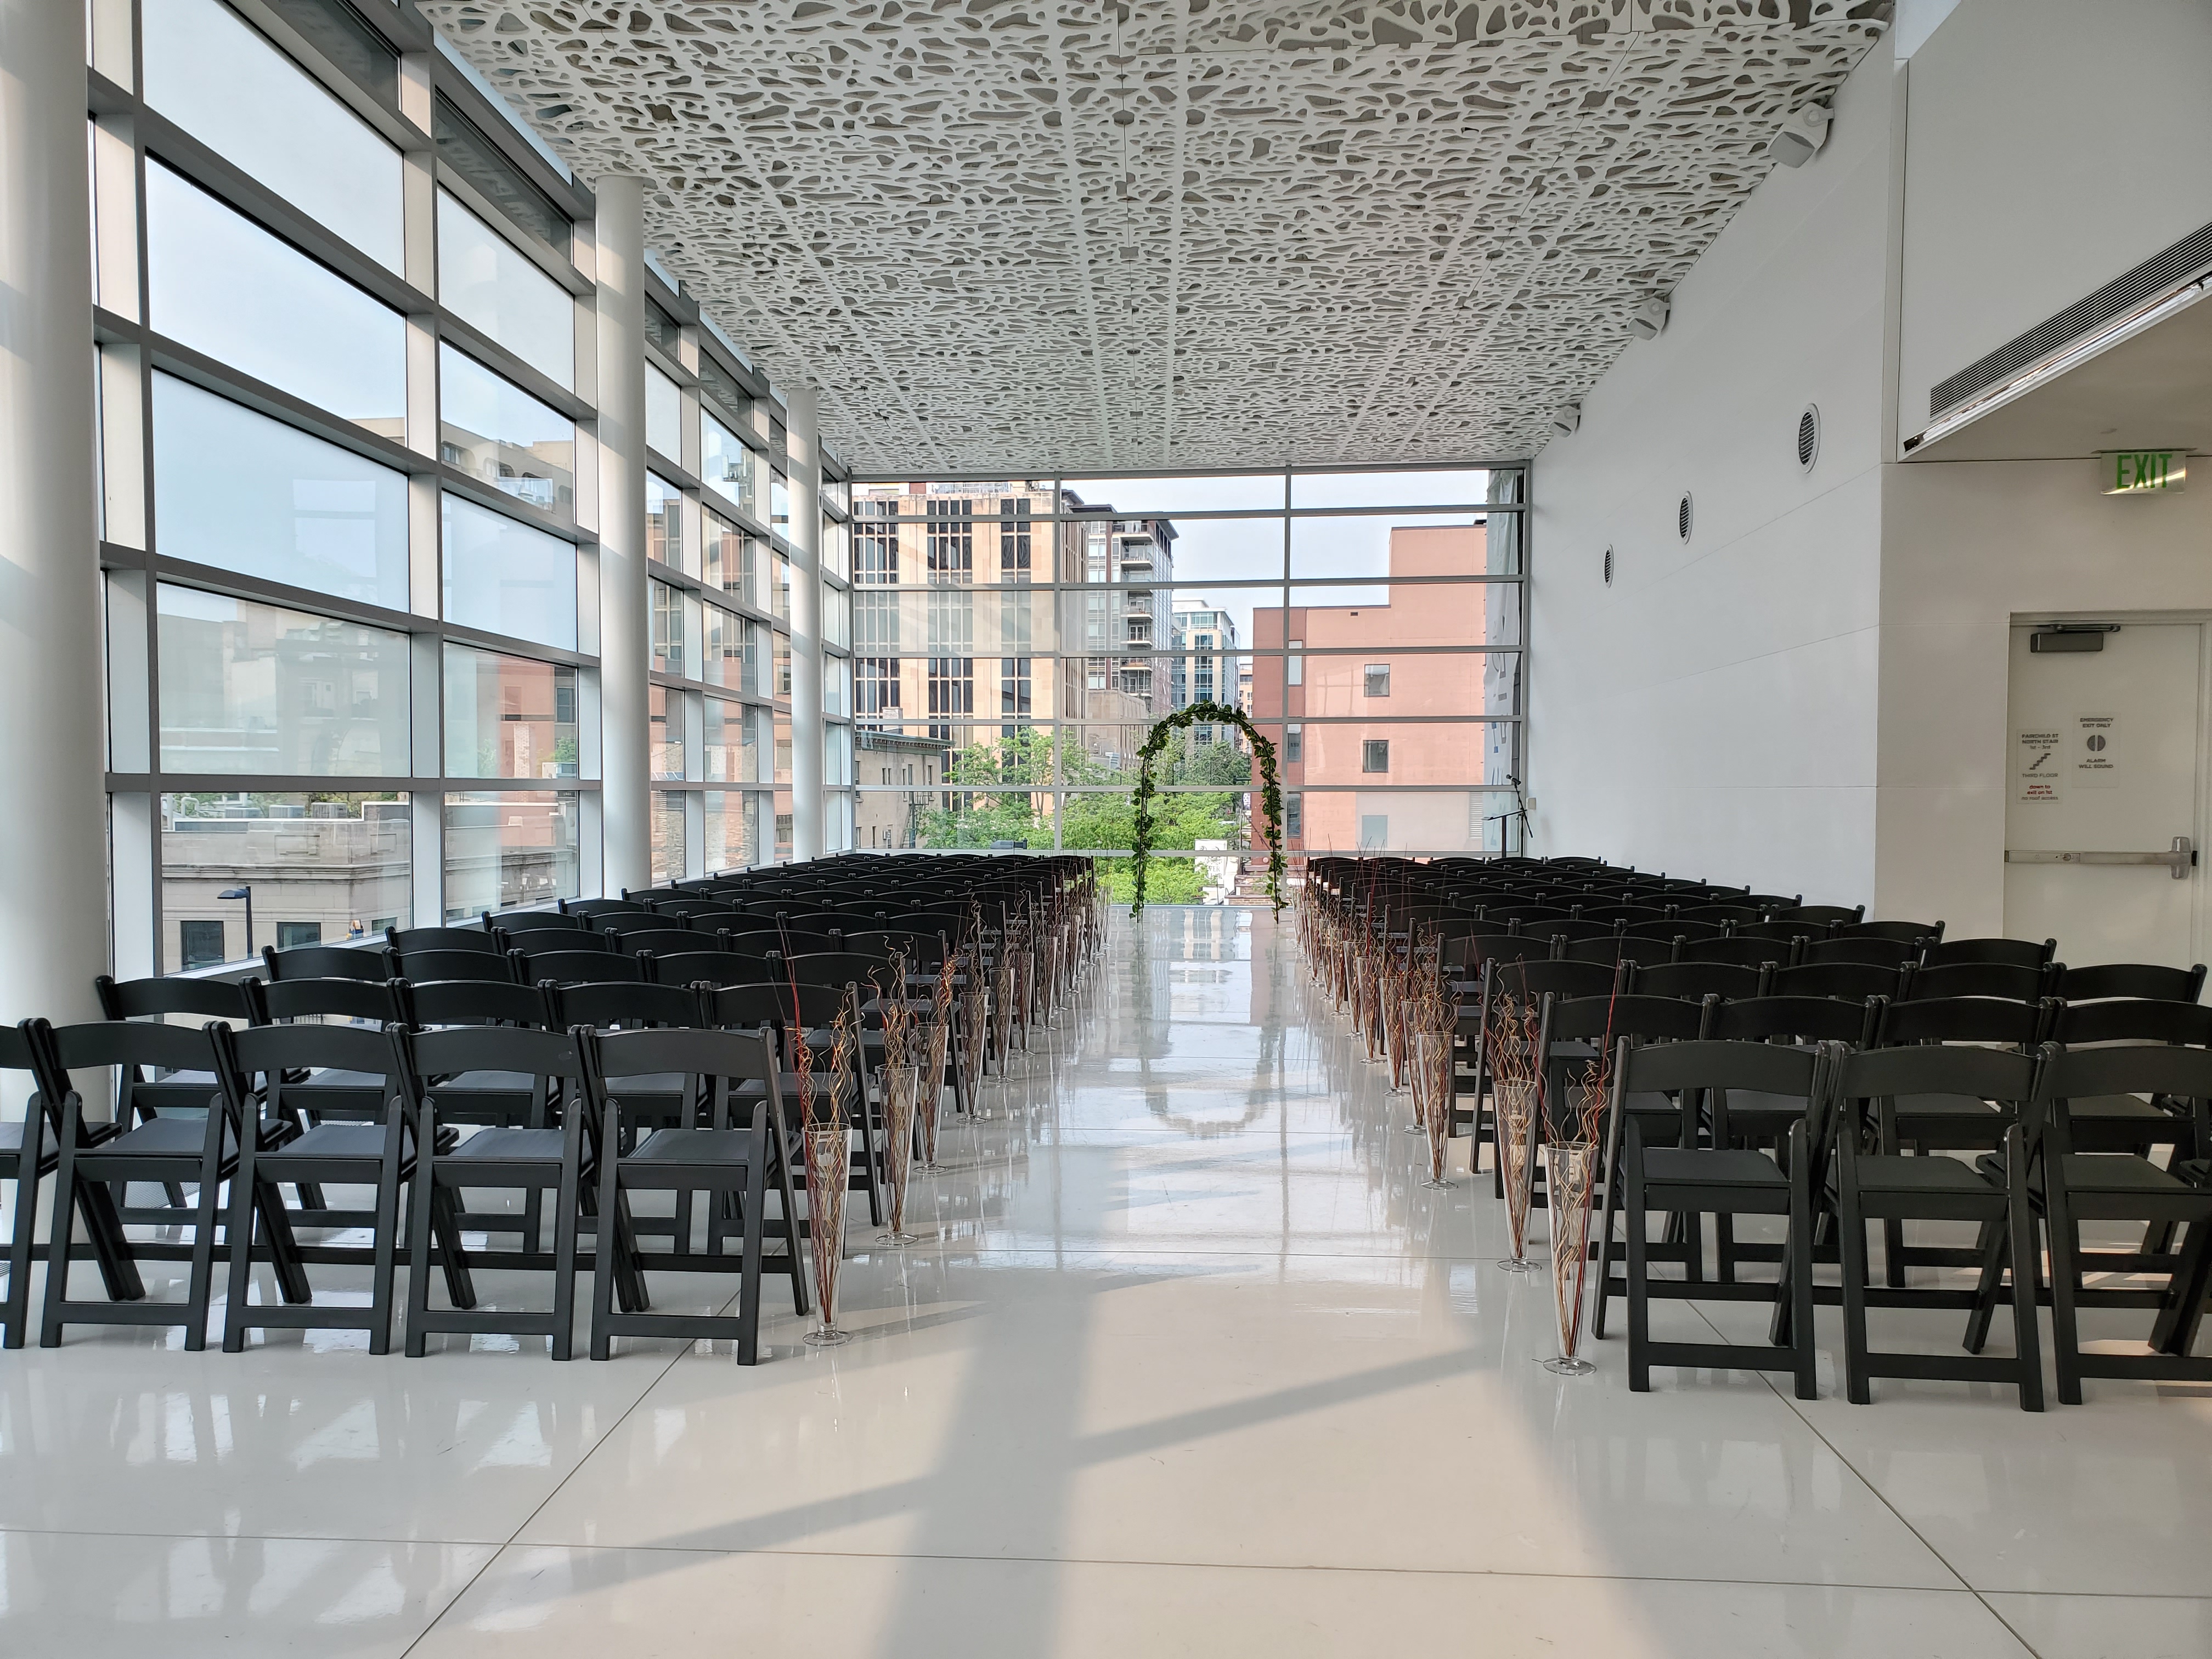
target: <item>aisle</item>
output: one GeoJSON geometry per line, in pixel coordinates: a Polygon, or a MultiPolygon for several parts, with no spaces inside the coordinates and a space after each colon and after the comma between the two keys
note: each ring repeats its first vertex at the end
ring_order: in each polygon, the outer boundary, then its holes
{"type": "Polygon", "coordinates": [[[1297,1658],[1389,1653],[1976,1656],[2045,1654],[2203,1652],[2212,1622],[2199,1591],[2212,1401],[2117,1396],[2034,1419],[1954,1389],[1899,1389],[1872,1408],[1790,1401],[1761,1379],[1660,1376],[1657,1395],[1629,1395],[1619,1339],[1596,1346],[1597,1375],[1563,1381],[1534,1363],[1554,1350],[1547,1283],[1498,1273],[1504,1229],[1489,1190],[1421,1191],[1407,1113],[1311,992],[1285,927],[1238,910],[1156,909],[1139,932],[1121,920],[1083,1000],[985,1093],[993,1120],[948,1131],[949,1172],[916,1188],[926,1249],[886,1256],[856,1214],[846,1308],[863,1340],[817,1354],[772,1286],[769,1364],[740,1370],[726,1348],[639,1342],[607,1364],[558,1364],[494,1338],[411,1363],[330,1339],[196,1356],[129,1332],[0,1358],[0,1651],[28,1653],[645,1656],[793,1650],[828,1659],[1111,1659],[1182,1653],[1297,1658]]]}

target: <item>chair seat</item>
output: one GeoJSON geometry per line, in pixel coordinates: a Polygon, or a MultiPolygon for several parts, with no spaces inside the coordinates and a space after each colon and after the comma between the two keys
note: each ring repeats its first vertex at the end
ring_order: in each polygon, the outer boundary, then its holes
{"type": "MultiPolygon", "coordinates": [[[[198,1158],[204,1149],[207,1130],[204,1116],[158,1117],[99,1144],[96,1150],[101,1155],[118,1158],[167,1157],[180,1158],[198,1158]]],[[[290,1126],[279,1120],[261,1119],[261,1146],[273,1148],[283,1144],[291,1133],[290,1126]]],[[[222,1157],[227,1160],[234,1156],[237,1145],[235,1133],[226,1121],[222,1132],[222,1157]]]]}
{"type": "Polygon", "coordinates": [[[617,1101],[627,1102],[639,1097],[680,1095],[684,1090],[689,1080],[684,1073],[650,1073],[610,1079],[608,1092],[617,1101]]]}
{"type": "MultiPolygon", "coordinates": [[[[2065,1169],[2069,1190],[2084,1192],[2182,1193],[2192,1190],[2191,1184],[2140,1157],[2126,1153],[2075,1153],[2067,1155],[2065,1169]]],[[[2005,1178],[2002,1159],[1989,1153],[1976,1160],[1976,1167],[1995,1182],[2005,1178]]],[[[2030,1188],[2039,1199],[2044,1190],[2044,1168],[2039,1161],[2031,1170],[2030,1188]]]]}
{"type": "MultiPolygon", "coordinates": [[[[1863,1192],[1965,1193],[1990,1191],[1992,1180],[2002,1181],[2002,1163],[1990,1176],[1957,1159],[1942,1156],[1862,1156],[1856,1161],[1859,1185],[1863,1192]]],[[[1838,1183],[1832,1169],[1829,1180],[1832,1189],[1838,1183]]]]}
{"type": "Polygon", "coordinates": [[[476,1092],[486,1093],[528,1094],[535,1088],[536,1079],[527,1073],[489,1070],[463,1073],[439,1081],[432,1086],[430,1092],[434,1099],[447,1095],[476,1092]]]}
{"type": "Polygon", "coordinates": [[[623,1164],[672,1165],[683,1164],[745,1168],[750,1163],[750,1132],[736,1130],[660,1129],[645,1137],[634,1151],[621,1160],[623,1164]]]}
{"type": "Polygon", "coordinates": [[[1678,1099],[1662,1091],[1631,1091],[1626,1097],[1624,1104],[1630,1113],[1673,1117],[1680,1115],[1680,1106],[1678,1099]]]}
{"type": "Polygon", "coordinates": [[[1733,1089],[1727,1091],[1727,1109],[1731,1120],[1753,1116],[1790,1118],[1802,1117],[1807,1113],[1808,1103],[1803,1097],[1752,1090],[1733,1089]]]}
{"type": "Polygon", "coordinates": [[[1931,1115],[1984,1116],[1996,1119],[2006,1116],[2004,1109],[1984,1099],[1970,1096],[1943,1093],[1917,1093],[1894,1097],[1895,1111],[1900,1119],[1931,1115]]]}
{"type": "Polygon", "coordinates": [[[312,1127],[282,1148],[267,1155],[268,1165],[279,1168],[288,1161],[358,1159],[373,1163],[382,1158],[386,1132],[382,1125],[366,1123],[326,1123],[312,1127]]]}
{"type": "Polygon", "coordinates": [[[1759,1152],[1746,1149],[1692,1150],[1657,1147],[1644,1152],[1646,1182],[1677,1184],[1724,1185],[1780,1188],[1787,1186],[1787,1177],[1771,1158],[1759,1152]]]}
{"type": "Polygon", "coordinates": [[[496,1127],[479,1130],[438,1160],[440,1165],[468,1162],[537,1162],[557,1165],[563,1155],[564,1131],[556,1128],[528,1128],[496,1127]]]}
{"type": "Polygon", "coordinates": [[[2127,1119],[2152,1120],[2164,1126],[2172,1122],[2174,1115],[2133,1094],[2075,1097],[2067,1102],[2067,1113],[2071,1119],[2124,1120],[2127,1119]]]}

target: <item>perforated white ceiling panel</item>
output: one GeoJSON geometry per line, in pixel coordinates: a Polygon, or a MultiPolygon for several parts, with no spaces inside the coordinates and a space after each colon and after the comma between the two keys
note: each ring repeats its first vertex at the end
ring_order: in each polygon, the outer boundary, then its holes
{"type": "Polygon", "coordinates": [[[1248,0],[1149,0],[1108,9],[1028,0],[693,0],[659,5],[419,0],[433,20],[587,181],[616,170],[648,177],[647,242],[780,381],[817,384],[827,436],[866,471],[1092,470],[1526,457],[1542,445],[1552,406],[1583,393],[1625,344],[1635,306],[1674,283],[1768,169],[1763,148],[1790,108],[1832,90],[1887,24],[1887,0],[1324,0],[1267,8],[1248,0]]]}

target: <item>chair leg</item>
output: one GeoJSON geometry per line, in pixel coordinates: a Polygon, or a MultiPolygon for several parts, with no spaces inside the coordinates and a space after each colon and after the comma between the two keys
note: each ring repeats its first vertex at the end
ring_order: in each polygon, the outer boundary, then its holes
{"type": "MultiPolygon", "coordinates": [[[[1614,1258],[1615,1194],[1618,1184],[1621,1114],[1614,1111],[1607,1126],[1607,1144],[1597,1176],[1601,1184],[1598,1219],[1598,1281],[1596,1304],[1591,1316],[1592,1340],[1604,1340],[1611,1272],[1614,1258]]],[[[1471,1157],[1479,1155],[1480,1141],[1471,1143],[1471,1157]]]]}
{"type": "Polygon", "coordinates": [[[1644,1235],[1646,1215],[1639,1158],[1632,1146],[1632,1170],[1627,1181],[1626,1196],[1630,1388],[1635,1392],[1650,1392],[1648,1262],[1644,1235]]]}
{"type": "Polygon", "coordinates": [[[436,1185],[431,1194],[430,1224],[436,1234],[440,1257],[451,1304],[454,1308],[467,1310],[477,1306],[471,1273],[466,1261],[459,1218],[459,1204],[455,1189],[436,1185]]]}
{"type": "MultiPolygon", "coordinates": [[[[27,1127],[18,1169],[29,1172],[27,1179],[20,1175],[16,1181],[16,1209],[9,1246],[9,1280],[3,1308],[0,1306],[0,1346],[18,1349],[24,1345],[40,1181],[37,1172],[42,1152],[37,1128],[27,1127]]],[[[27,1122],[33,1121],[42,1108],[33,1100],[27,1122]]]]}
{"type": "MultiPolygon", "coordinates": [[[[441,1194],[434,1173],[434,1127],[427,1110],[422,1117],[410,1208],[410,1277],[404,1352],[410,1358],[426,1355],[433,1216],[441,1194]]],[[[449,1290],[455,1265],[459,1262],[459,1242],[457,1230],[443,1241],[449,1290]]]]}
{"type": "Polygon", "coordinates": [[[2051,1264],[2053,1346],[2058,1397],[2062,1404],[2081,1405],[2082,1399],[2076,1304],[2079,1243],[2062,1181],[2055,1178],[2047,1181],[2045,1224],[2051,1264]]]}
{"type": "Polygon", "coordinates": [[[739,1291],[739,1333],[737,1358],[739,1364],[748,1365],[757,1364],[768,1151],[764,1108],[757,1109],[747,1170],[739,1291]]]}
{"type": "Polygon", "coordinates": [[[1868,1374],[1867,1293],[1868,1259],[1867,1227],[1855,1178],[1847,1167],[1838,1183],[1838,1252],[1841,1264],[1846,1396],[1851,1404],[1871,1404],[1870,1378],[1868,1374]]]}
{"type": "Polygon", "coordinates": [[[2179,1266],[2170,1277],[2166,1294],[2154,1322],[2149,1345],[2155,1352],[2185,1357],[2191,1348],[2209,1283],[2212,1283],[2212,1259],[2208,1259],[2207,1239],[2212,1230],[2201,1224],[2191,1224],[2184,1239],[2179,1266]]]}
{"type": "MultiPolygon", "coordinates": [[[[2044,1408],[2037,1290],[2040,1278],[2033,1212],[2022,1180],[2010,1182],[2008,1200],[2010,1267],[2013,1279],[2016,1360],[2019,1367],[2019,1401],[2022,1410],[2040,1413],[2044,1408]]],[[[2007,1169],[2023,1172],[2027,1167],[2022,1131],[2015,1125],[2008,1136],[2007,1169]]]]}
{"type": "MultiPolygon", "coordinates": [[[[551,1357],[557,1361],[568,1361],[572,1356],[575,1268],[580,1223],[580,1177],[571,1159],[563,1164],[556,1199],[559,1207],[555,1218],[555,1253],[551,1357]]],[[[611,1246],[613,1224],[611,1218],[602,1230],[608,1236],[599,1240],[599,1249],[611,1246]]]]}
{"type": "Polygon", "coordinates": [[[264,1231],[269,1241],[273,1271],[283,1301],[298,1305],[312,1301],[312,1291],[281,1193],[274,1184],[257,1180],[251,1184],[255,1206],[261,1215],[264,1231]]]}
{"type": "Polygon", "coordinates": [[[1783,1265],[1792,1314],[1791,1345],[1796,1357],[1796,1397],[1802,1400],[1818,1399],[1817,1369],[1811,1258],[1812,1218],[1805,1124],[1802,1121],[1790,1129],[1790,1212],[1783,1265]]]}
{"type": "Polygon", "coordinates": [[[228,1354],[244,1351],[253,1243],[259,1218],[258,1207],[252,1200],[257,1183],[251,1177],[250,1158],[242,1157],[240,1165],[233,1181],[228,1231],[229,1251],[227,1298],[221,1350],[228,1354]]]}
{"type": "MultiPolygon", "coordinates": [[[[392,1305],[398,1249],[399,1195],[402,1174],[398,1139],[391,1138],[380,1165],[375,1207],[369,1351],[374,1356],[389,1352],[392,1305]]],[[[421,1270],[428,1273],[427,1261],[421,1270]]]]}
{"type": "MultiPolygon", "coordinates": [[[[615,1280],[622,1272],[628,1243],[623,1230],[610,1222],[602,1224],[594,1254],[589,1355],[596,1362],[611,1358],[611,1321],[615,1280]]],[[[602,1217],[611,1218],[618,1213],[617,1160],[613,1133],[609,1133],[603,1142],[604,1155],[599,1164],[599,1209],[602,1217]]],[[[615,1124],[611,1106],[608,1129],[613,1131],[615,1124]]]]}
{"type": "MultiPolygon", "coordinates": [[[[1970,1353],[1981,1353],[1985,1345],[2002,1285],[2007,1254],[2005,1224],[1993,1218],[1982,1223],[1977,1246],[1981,1258],[1974,1304],[1962,1340],[1962,1347],[1970,1353]]],[[[2019,1276],[2023,1264],[2017,1239],[2010,1251],[2015,1279],[2019,1276]]],[[[2032,1210],[2027,1240],[2032,1251],[2033,1241],[2032,1210]]],[[[2024,1194],[2019,1195],[2020,1203],[2027,1203],[2024,1194]]],[[[2035,1282],[2032,1272],[2029,1275],[2031,1285],[2035,1282]]]]}

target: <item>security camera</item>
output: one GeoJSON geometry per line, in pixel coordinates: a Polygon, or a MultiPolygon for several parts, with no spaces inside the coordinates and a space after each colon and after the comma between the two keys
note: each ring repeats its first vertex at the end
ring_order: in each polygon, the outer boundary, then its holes
{"type": "Polygon", "coordinates": [[[1571,434],[1577,432],[1582,416],[1581,405],[1575,402],[1567,402],[1555,408],[1552,412],[1552,422],[1556,430],[1564,434],[1571,434]]]}
{"type": "Polygon", "coordinates": [[[1801,106],[1790,114],[1768,146],[1770,158],[1782,165],[1795,168],[1802,166],[1823,149],[1829,133],[1832,113],[1826,104],[1814,102],[1801,106]]]}
{"type": "Polygon", "coordinates": [[[1632,329],[1638,337],[1647,340],[1657,337],[1667,328],[1671,309],[1670,301],[1666,295],[1655,295],[1640,306],[1632,317],[1632,329]]]}

